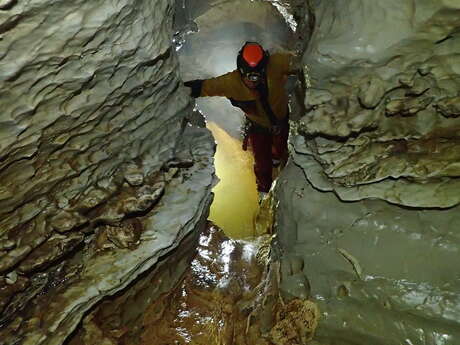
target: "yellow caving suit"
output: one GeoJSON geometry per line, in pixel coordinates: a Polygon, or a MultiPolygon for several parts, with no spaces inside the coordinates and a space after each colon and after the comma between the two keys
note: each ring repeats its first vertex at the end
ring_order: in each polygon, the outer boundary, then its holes
{"type": "Polygon", "coordinates": [[[288,75],[295,73],[291,68],[291,61],[294,55],[287,53],[276,53],[270,56],[266,68],[266,78],[267,92],[250,89],[244,84],[240,72],[236,70],[214,78],[186,82],[185,86],[192,87],[192,97],[221,96],[228,98],[234,106],[241,108],[252,123],[243,144],[244,150],[248,141],[251,145],[255,160],[254,169],[259,192],[268,192],[272,183],[272,173],[273,159],[285,163],[287,159],[287,140],[289,131],[288,120],[288,99],[285,88],[288,75]],[[271,110],[271,118],[267,111],[267,102],[271,110]],[[273,125],[277,125],[277,131],[271,131],[273,125]],[[269,96],[261,96],[261,91],[269,96]]]}
{"type": "MultiPolygon", "coordinates": [[[[213,96],[222,96],[228,98],[234,106],[240,107],[251,121],[269,130],[272,126],[269,117],[266,113],[260,100],[260,96],[258,92],[250,89],[245,85],[238,70],[233,71],[217,77],[204,80],[201,86],[201,92],[198,97],[213,96]]],[[[278,120],[284,120],[288,114],[288,98],[284,87],[288,76],[293,73],[290,67],[291,58],[294,56],[286,53],[275,53],[269,57],[266,72],[268,91],[268,102],[274,114],[278,120]]]]}

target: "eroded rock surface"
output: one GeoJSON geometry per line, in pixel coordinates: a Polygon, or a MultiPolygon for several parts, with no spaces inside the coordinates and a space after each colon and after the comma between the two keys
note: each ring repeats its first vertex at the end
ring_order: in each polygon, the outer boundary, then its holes
{"type": "Polygon", "coordinates": [[[74,232],[67,236],[60,234],[54,235],[46,242],[30,253],[19,265],[17,278],[8,273],[0,292],[9,303],[0,305],[4,310],[2,320],[6,325],[0,332],[3,341],[8,344],[18,341],[25,344],[60,344],[75,328],[83,314],[104,297],[109,296],[124,288],[140,274],[154,266],[158,259],[174,249],[185,235],[195,230],[207,217],[210,201],[210,191],[213,185],[212,155],[214,148],[210,133],[204,129],[195,129],[190,127],[183,135],[184,143],[181,150],[176,151],[192,158],[195,164],[191,167],[177,171],[167,184],[160,202],[148,212],[127,217],[123,221],[112,224],[98,223],[94,230],[84,227],[79,234],[74,232]],[[81,246],[78,250],[67,254],[66,260],[57,261],[69,247],[75,248],[76,244],[81,246]],[[41,270],[45,264],[53,264],[48,270],[41,270]]]}
{"type": "Polygon", "coordinates": [[[391,1],[379,4],[370,1],[357,0],[345,3],[319,1],[315,9],[317,25],[304,61],[309,67],[311,83],[305,98],[306,114],[300,119],[297,136],[293,142],[295,162],[304,167],[309,180],[319,189],[333,191],[343,200],[359,200],[365,198],[380,198],[399,205],[418,207],[450,207],[460,203],[460,120],[457,109],[460,89],[460,45],[459,24],[460,4],[450,1],[391,1]]]}
{"type": "MultiPolygon", "coordinates": [[[[432,345],[457,344],[460,340],[460,276],[454,263],[460,260],[459,210],[460,198],[460,125],[457,106],[460,89],[460,4],[456,1],[352,1],[311,1],[315,24],[310,44],[303,57],[308,88],[292,115],[299,120],[293,123],[290,140],[292,159],[277,184],[279,207],[277,218],[280,251],[283,258],[283,275],[298,271],[293,277],[307,276],[314,300],[318,302],[322,315],[316,339],[321,343],[398,345],[403,344],[432,345]]],[[[297,295],[295,280],[283,287],[286,293],[297,295]]]]}
{"type": "Polygon", "coordinates": [[[130,2],[125,0],[92,2],[78,1],[0,1],[0,317],[0,344],[61,344],[76,326],[85,312],[101,299],[124,288],[140,274],[153,266],[160,256],[167,253],[206,216],[214,183],[212,163],[214,143],[208,130],[190,127],[184,117],[192,110],[178,74],[178,60],[171,45],[173,1],[163,0],[130,2]]]}
{"type": "MultiPolygon", "coordinates": [[[[283,272],[297,271],[294,277],[307,276],[311,287],[312,298],[319,306],[321,314],[316,340],[326,344],[340,340],[340,344],[359,344],[394,345],[403,343],[407,338],[412,344],[423,345],[456,344],[460,338],[460,279],[456,263],[460,258],[458,224],[460,224],[460,210],[458,206],[447,210],[430,210],[401,208],[381,200],[366,200],[344,203],[334,193],[318,191],[305,179],[302,169],[290,163],[279,180],[279,191],[278,234],[284,258],[283,272]]],[[[292,280],[283,288],[287,292],[298,295],[294,288],[301,280],[292,280]]]]}

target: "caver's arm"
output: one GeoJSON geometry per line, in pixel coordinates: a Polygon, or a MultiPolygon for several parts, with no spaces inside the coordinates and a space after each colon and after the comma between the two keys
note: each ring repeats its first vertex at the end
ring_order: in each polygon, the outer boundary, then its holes
{"type": "Polygon", "coordinates": [[[300,59],[297,55],[292,52],[274,53],[270,58],[275,69],[279,70],[282,74],[287,75],[294,75],[298,73],[302,70],[302,65],[300,59]]]}
{"type": "Polygon", "coordinates": [[[235,82],[235,78],[240,78],[235,74],[239,71],[233,71],[217,77],[203,80],[200,79],[184,82],[184,85],[191,88],[191,96],[195,98],[199,97],[214,96],[221,96],[229,98],[234,98],[238,93],[238,89],[239,85],[235,82]]]}
{"type": "Polygon", "coordinates": [[[301,57],[292,52],[284,52],[282,53],[273,54],[277,67],[281,72],[283,74],[287,76],[296,76],[298,81],[301,83],[304,89],[308,86],[305,79],[304,69],[304,65],[302,61],[301,57]]]}

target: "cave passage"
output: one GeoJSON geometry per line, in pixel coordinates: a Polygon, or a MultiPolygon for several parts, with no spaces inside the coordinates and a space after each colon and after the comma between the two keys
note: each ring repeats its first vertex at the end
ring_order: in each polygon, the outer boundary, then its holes
{"type": "MultiPolygon", "coordinates": [[[[253,169],[254,159],[251,151],[242,150],[242,134],[240,129],[244,122],[244,113],[222,97],[197,98],[195,110],[201,111],[206,120],[206,126],[212,133],[217,145],[214,161],[218,183],[213,189],[214,197],[208,220],[212,221],[200,235],[197,253],[178,284],[171,292],[149,305],[144,315],[139,344],[178,344],[267,345],[271,343],[262,337],[259,321],[265,307],[270,315],[265,318],[270,320],[283,305],[278,303],[277,294],[276,273],[268,269],[272,236],[263,234],[271,229],[272,209],[269,198],[259,206],[257,189],[253,169]]],[[[235,1],[227,4],[205,7],[213,1],[193,3],[193,9],[187,7],[187,3],[180,1],[177,8],[182,32],[177,34],[176,39],[183,80],[203,79],[223,74],[235,68],[237,52],[245,41],[259,41],[266,49],[281,48],[286,42],[289,30],[281,17],[268,2],[235,1]]]]}
{"type": "MultiPolygon", "coordinates": [[[[268,2],[253,2],[239,0],[221,4],[209,0],[191,4],[181,1],[176,4],[176,43],[179,56],[183,80],[203,79],[217,76],[235,69],[237,53],[245,41],[257,41],[270,51],[285,48],[291,31],[282,15],[268,2]]],[[[220,181],[213,190],[215,197],[211,207],[209,219],[222,229],[231,238],[247,238],[257,234],[255,222],[259,211],[258,196],[253,169],[254,160],[251,151],[242,151],[242,135],[241,130],[244,120],[244,113],[231,105],[227,99],[219,97],[197,98],[196,108],[203,113],[206,119],[207,126],[212,132],[217,144],[215,159],[216,174],[220,181]]]]}
{"type": "Polygon", "coordinates": [[[460,345],[460,243],[460,0],[336,0],[177,0],[178,16],[173,38],[173,0],[30,1],[0,0],[0,310],[0,344],[45,345],[306,345],[315,336],[312,344],[371,345],[460,345]],[[258,41],[271,52],[284,47],[297,51],[302,72],[291,97],[290,159],[273,187],[274,197],[266,197],[254,222],[255,192],[251,153],[241,151],[242,113],[222,98],[199,99],[196,106],[207,118],[191,111],[192,103],[181,81],[216,76],[234,69],[237,51],[246,40],[258,41]],[[221,181],[214,190],[216,196],[209,222],[208,217],[216,180],[215,165],[221,181]],[[285,6],[299,26],[292,25],[288,14],[274,6],[285,6]]]}
{"type": "Polygon", "coordinates": [[[215,161],[216,173],[220,180],[213,190],[215,195],[214,200],[211,206],[209,219],[219,226],[220,228],[224,229],[226,234],[232,238],[244,238],[255,234],[255,230],[254,223],[259,209],[256,188],[255,178],[252,167],[254,162],[252,154],[248,151],[243,151],[241,147],[241,141],[231,136],[224,130],[213,122],[208,122],[207,126],[212,132],[217,144],[217,150],[215,156],[215,161]]]}

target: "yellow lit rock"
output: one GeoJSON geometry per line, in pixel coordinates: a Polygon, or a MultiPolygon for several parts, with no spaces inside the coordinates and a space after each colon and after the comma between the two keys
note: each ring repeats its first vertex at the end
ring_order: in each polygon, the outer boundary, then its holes
{"type": "Polygon", "coordinates": [[[241,141],[232,137],[216,124],[208,121],[207,126],[212,132],[217,143],[217,150],[215,156],[215,161],[216,173],[220,180],[214,189],[215,197],[211,207],[209,219],[225,231],[224,232],[231,238],[242,238],[255,235],[255,229],[254,225],[256,216],[258,211],[258,198],[253,167],[254,161],[251,151],[243,151],[241,141]]]}

